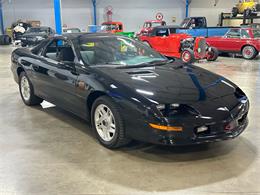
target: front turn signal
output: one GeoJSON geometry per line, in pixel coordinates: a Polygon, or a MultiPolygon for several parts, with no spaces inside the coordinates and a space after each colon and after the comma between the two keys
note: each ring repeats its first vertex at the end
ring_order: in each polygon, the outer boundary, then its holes
{"type": "Polygon", "coordinates": [[[158,125],[150,123],[149,124],[152,128],[164,131],[174,131],[179,132],[183,131],[183,127],[173,126],[168,126],[158,125]]]}

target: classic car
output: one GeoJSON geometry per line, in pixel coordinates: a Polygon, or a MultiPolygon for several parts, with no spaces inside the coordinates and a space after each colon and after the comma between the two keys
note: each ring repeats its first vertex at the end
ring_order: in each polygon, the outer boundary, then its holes
{"type": "Polygon", "coordinates": [[[82,31],[78,28],[63,28],[63,33],[79,33],[82,31]]]}
{"type": "Polygon", "coordinates": [[[83,34],[68,34],[47,39],[31,50],[27,48],[19,48],[13,51],[11,59],[12,63],[11,67],[15,81],[18,82],[21,98],[26,105],[31,106],[40,104],[44,99],[53,104],[77,115],[87,121],[91,121],[94,133],[101,144],[108,148],[115,148],[122,147],[133,139],[156,144],[171,145],[177,145],[198,144],[230,139],[237,137],[244,131],[248,123],[249,100],[243,91],[233,83],[225,78],[197,66],[189,65],[176,61],[170,60],[138,41],[122,36],[103,33],[87,33],[83,34]]]}
{"type": "Polygon", "coordinates": [[[102,30],[108,32],[112,33],[123,32],[123,23],[121,22],[116,22],[112,21],[114,22],[103,22],[102,25],[102,30]]]}
{"type": "Polygon", "coordinates": [[[154,28],[150,33],[139,36],[139,39],[143,42],[162,54],[168,57],[179,58],[186,63],[191,63],[197,60],[206,58],[209,61],[215,61],[218,57],[218,53],[217,49],[212,47],[208,47],[206,43],[206,39],[202,37],[193,38],[189,35],[185,34],[176,33],[176,29],[179,27],[173,26],[159,26],[154,28]]]}
{"type": "Polygon", "coordinates": [[[124,32],[124,30],[123,23],[121,22],[103,22],[101,28],[101,32],[106,32],[113,33],[125,36],[131,38],[135,38],[135,33],[133,32],[124,32]]]}
{"type": "Polygon", "coordinates": [[[252,13],[257,12],[259,12],[260,11],[260,7],[259,0],[239,0],[239,3],[235,6],[237,7],[233,7],[232,12],[232,16],[235,17],[239,14],[243,14],[248,17],[252,15],[252,13]]]}
{"type": "Polygon", "coordinates": [[[153,29],[153,28],[158,26],[162,26],[166,25],[166,22],[161,20],[147,20],[146,22],[145,20],[143,27],[140,31],[140,32],[137,33],[138,36],[143,35],[150,33],[153,29]]]}
{"type": "Polygon", "coordinates": [[[34,27],[30,28],[22,35],[18,38],[21,40],[21,46],[23,47],[30,46],[34,46],[38,44],[43,40],[51,36],[53,36],[55,35],[55,31],[51,28],[49,27],[45,27],[41,26],[43,27],[34,27]]]}
{"type": "Polygon", "coordinates": [[[227,53],[237,53],[242,54],[242,56],[246,59],[250,60],[255,58],[258,56],[260,49],[260,29],[246,28],[233,28],[228,31],[226,35],[221,37],[211,37],[206,39],[208,44],[211,46],[216,47],[220,52],[227,53]]]}

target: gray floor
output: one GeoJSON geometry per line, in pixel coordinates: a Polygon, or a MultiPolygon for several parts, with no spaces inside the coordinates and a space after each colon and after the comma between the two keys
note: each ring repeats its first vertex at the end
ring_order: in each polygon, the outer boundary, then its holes
{"type": "Polygon", "coordinates": [[[259,156],[260,142],[260,73],[259,60],[249,62],[238,58],[220,58],[216,63],[200,63],[199,65],[227,77],[239,85],[249,97],[251,102],[250,124],[246,131],[236,140],[229,141],[207,145],[187,147],[165,147],[139,143],[134,143],[129,147],[115,151],[108,150],[99,145],[93,137],[89,128],[85,122],[58,108],[43,109],[39,107],[32,108],[24,106],[20,98],[17,86],[14,82],[10,70],[10,55],[12,48],[1,46],[0,51],[0,195],[19,194],[25,195],[38,194],[130,194],[161,193],[172,194],[196,194],[200,195],[209,194],[260,194],[260,160],[259,156]]]}

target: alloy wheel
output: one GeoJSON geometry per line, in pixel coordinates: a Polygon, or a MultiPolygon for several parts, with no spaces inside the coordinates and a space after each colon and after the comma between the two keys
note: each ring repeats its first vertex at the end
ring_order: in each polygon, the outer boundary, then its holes
{"type": "Polygon", "coordinates": [[[109,142],[113,139],[115,135],[116,129],[115,119],[113,114],[109,107],[103,104],[99,104],[95,110],[94,117],[94,121],[96,129],[98,134],[104,141],[109,142]]]}
{"type": "Polygon", "coordinates": [[[23,76],[21,79],[21,93],[25,101],[29,101],[30,100],[30,96],[31,92],[30,85],[28,79],[27,80],[26,76],[23,76]]]}

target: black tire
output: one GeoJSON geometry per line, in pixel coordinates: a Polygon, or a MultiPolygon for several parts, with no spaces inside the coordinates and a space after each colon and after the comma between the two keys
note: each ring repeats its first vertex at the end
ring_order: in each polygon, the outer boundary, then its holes
{"type": "Polygon", "coordinates": [[[218,49],[214,47],[210,47],[208,51],[207,52],[207,61],[216,61],[219,55],[218,49]]]}
{"type": "Polygon", "coordinates": [[[242,51],[242,55],[244,59],[251,60],[255,58],[256,58],[256,57],[258,54],[258,52],[255,48],[255,47],[248,45],[244,47],[243,47],[242,51]]]}
{"type": "Polygon", "coordinates": [[[250,17],[252,13],[252,10],[251,9],[248,9],[244,10],[244,16],[246,17],[250,17]]]}
{"type": "Polygon", "coordinates": [[[239,12],[238,8],[237,7],[233,7],[232,10],[232,17],[237,17],[237,16],[239,12]]]}
{"type": "Polygon", "coordinates": [[[40,98],[35,95],[34,94],[33,86],[32,85],[30,81],[25,72],[21,72],[19,78],[19,89],[21,97],[25,105],[26,104],[27,106],[31,106],[38,105],[41,103],[42,103],[43,99],[40,98]],[[28,81],[29,87],[29,98],[27,98],[23,95],[22,88],[22,80],[25,79],[28,81]]]}
{"type": "Polygon", "coordinates": [[[181,53],[181,58],[182,62],[187,63],[193,63],[197,60],[195,60],[195,56],[193,50],[189,49],[184,49],[181,53]]]}
{"type": "Polygon", "coordinates": [[[125,126],[124,120],[123,119],[119,111],[119,109],[112,99],[106,96],[102,96],[98,98],[97,98],[93,104],[92,108],[91,109],[91,118],[92,126],[94,130],[96,136],[98,140],[101,144],[107,148],[111,149],[115,149],[123,146],[127,144],[131,141],[130,139],[126,137],[125,126]],[[96,127],[95,118],[95,114],[96,110],[100,105],[104,105],[109,108],[112,113],[114,117],[115,127],[115,132],[111,141],[105,141],[100,135],[96,127]]]}

